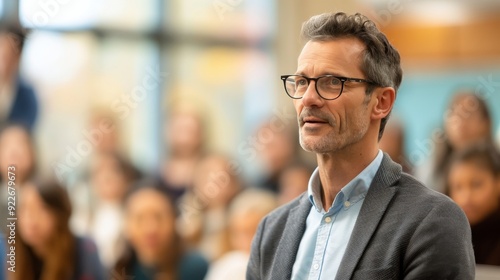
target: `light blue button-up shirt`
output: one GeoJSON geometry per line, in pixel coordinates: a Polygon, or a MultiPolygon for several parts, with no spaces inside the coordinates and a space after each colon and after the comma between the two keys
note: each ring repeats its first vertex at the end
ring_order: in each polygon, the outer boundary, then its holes
{"type": "Polygon", "coordinates": [[[322,205],[321,192],[321,186],[318,167],[313,173],[309,181],[308,188],[308,193],[312,206],[306,221],[306,228],[304,234],[300,243],[292,273],[292,280],[310,280],[333,279],[336,275],[345,252],[362,205],[371,183],[382,162],[383,154],[380,149],[375,159],[359,174],[345,186],[341,190],[336,196],[330,209],[326,213],[322,205]]]}

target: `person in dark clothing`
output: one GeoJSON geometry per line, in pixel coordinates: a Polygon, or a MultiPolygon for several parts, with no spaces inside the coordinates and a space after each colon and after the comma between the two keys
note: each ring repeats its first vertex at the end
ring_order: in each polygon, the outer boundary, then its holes
{"type": "Polygon", "coordinates": [[[20,77],[18,69],[26,34],[21,27],[15,26],[0,26],[0,123],[17,123],[26,126],[29,130],[33,130],[38,113],[38,101],[34,89],[24,80],[20,77]]]}
{"type": "Polygon", "coordinates": [[[457,154],[452,158],[451,165],[448,175],[448,182],[447,191],[450,196],[464,211],[470,223],[472,231],[472,240],[476,262],[478,264],[493,265],[500,266],[500,153],[490,144],[483,143],[472,146],[457,154]]]}
{"type": "Polygon", "coordinates": [[[153,181],[140,181],[127,195],[125,201],[125,227],[124,231],[127,244],[127,248],[116,264],[114,270],[110,273],[114,277],[120,279],[130,277],[136,280],[170,279],[191,280],[202,280],[207,272],[209,263],[198,253],[185,250],[180,238],[175,229],[176,215],[174,206],[166,190],[153,181]]]}
{"type": "Polygon", "coordinates": [[[68,223],[71,212],[71,206],[66,190],[54,182],[34,183],[30,181],[22,188],[17,215],[16,241],[15,245],[16,255],[16,268],[15,272],[8,271],[8,280],[50,280],[54,279],[89,280],[104,280],[104,272],[100,263],[95,244],[90,240],[74,236],[70,231],[68,223]]]}

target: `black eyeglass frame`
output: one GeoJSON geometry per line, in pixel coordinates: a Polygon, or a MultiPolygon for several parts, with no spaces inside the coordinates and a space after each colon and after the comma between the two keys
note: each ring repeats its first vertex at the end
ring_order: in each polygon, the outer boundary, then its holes
{"type": "Polygon", "coordinates": [[[307,86],[308,88],[311,82],[311,81],[315,81],[315,88],[316,92],[322,99],[329,100],[333,100],[337,99],[342,95],[345,83],[345,82],[349,81],[351,82],[366,83],[370,85],[379,86],[375,83],[367,80],[366,79],[356,78],[345,77],[332,75],[324,75],[313,78],[308,77],[303,75],[294,74],[292,75],[281,75],[280,77],[283,82],[284,88],[286,93],[290,98],[295,99],[299,99],[303,98],[303,95],[298,97],[293,96],[289,94],[286,85],[286,81],[289,77],[296,76],[301,77],[307,80],[308,84],[307,86]],[[322,78],[324,78],[325,77],[332,77],[337,79],[341,81],[341,89],[338,95],[334,98],[326,98],[321,95],[318,90],[317,85],[317,81],[322,78]]]}

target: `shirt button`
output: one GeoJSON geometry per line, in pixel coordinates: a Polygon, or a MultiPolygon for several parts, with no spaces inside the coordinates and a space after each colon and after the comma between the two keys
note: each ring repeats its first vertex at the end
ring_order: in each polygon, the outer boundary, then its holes
{"type": "Polygon", "coordinates": [[[313,265],[313,267],[315,270],[319,269],[319,263],[318,265],[317,263],[313,265]]]}
{"type": "Polygon", "coordinates": [[[351,205],[352,204],[348,201],[345,201],[344,206],[346,207],[350,207],[351,205]]]}
{"type": "Polygon", "coordinates": [[[330,223],[332,221],[331,217],[327,217],[323,220],[327,223],[330,223]]]}

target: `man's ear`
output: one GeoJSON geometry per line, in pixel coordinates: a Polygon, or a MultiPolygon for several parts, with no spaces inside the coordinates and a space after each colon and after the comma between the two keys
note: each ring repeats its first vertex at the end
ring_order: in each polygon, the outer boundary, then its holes
{"type": "Polygon", "coordinates": [[[396,94],[394,88],[390,87],[385,87],[383,88],[379,88],[374,91],[373,94],[375,98],[375,104],[372,110],[371,118],[375,120],[383,119],[385,117],[389,115],[393,107],[396,98],[396,94]]]}

